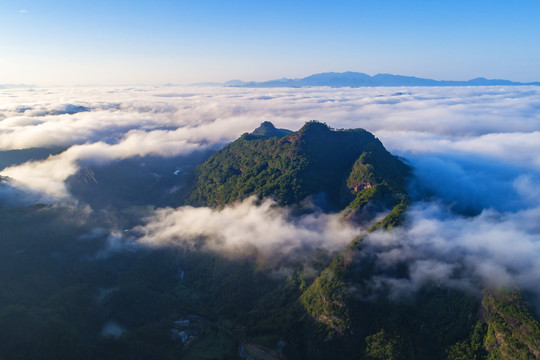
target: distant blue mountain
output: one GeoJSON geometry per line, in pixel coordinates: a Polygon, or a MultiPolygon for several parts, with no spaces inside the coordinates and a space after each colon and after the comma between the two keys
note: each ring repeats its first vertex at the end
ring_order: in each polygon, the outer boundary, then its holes
{"type": "Polygon", "coordinates": [[[364,73],[354,72],[345,72],[341,73],[329,72],[311,75],[307,77],[299,79],[293,79],[285,78],[261,82],[245,82],[238,80],[232,80],[224,83],[224,86],[235,87],[258,87],[262,88],[271,87],[293,87],[297,88],[302,87],[318,86],[341,87],[364,87],[387,86],[475,86],[518,85],[531,85],[540,86],[540,82],[522,83],[499,79],[486,79],[481,77],[466,81],[455,81],[437,80],[390,74],[379,74],[371,76],[364,73]]]}

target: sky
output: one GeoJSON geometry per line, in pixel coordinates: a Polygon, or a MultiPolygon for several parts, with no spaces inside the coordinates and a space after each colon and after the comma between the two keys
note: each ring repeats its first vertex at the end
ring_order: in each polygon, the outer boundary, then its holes
{"type": "Polygon", "coordinates": [[[320,72],[358,71],[370,74],[389,73],[448,80],[466,80],[477,77],[500,78],[523,82],[540,81],[540,3],[536,0],[508,1],[400,1],[396,0],[364,1],[273,1],[161,0],[151,1],[5,0],[0,3],[0,84],[21,83],[49,86],[188,83],[237,79],[260,81],[284,77],[297,78],[320,72]]]}

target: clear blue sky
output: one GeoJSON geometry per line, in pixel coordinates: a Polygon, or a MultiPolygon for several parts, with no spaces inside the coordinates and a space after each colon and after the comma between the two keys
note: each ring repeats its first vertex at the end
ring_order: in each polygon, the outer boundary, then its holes
{"type": "Polygon", "coordinates": [[[481,1],[393,0],[322,1],[266,0],[235,1],[179,0],[130,1],[118,0],[71,1],[55,0],[1,0],[0,5],[0,83],[66,84],[137,84],[186,83],[202,81],[224,81],[236,78],[244,80],[265,80],[282,77],[303,77],[313,73],[331,71],[358,71],[370,74],[389,73],[452,80],[464,80],[479,76],[524,81],[540,81],[540,0],[481,1]]]}

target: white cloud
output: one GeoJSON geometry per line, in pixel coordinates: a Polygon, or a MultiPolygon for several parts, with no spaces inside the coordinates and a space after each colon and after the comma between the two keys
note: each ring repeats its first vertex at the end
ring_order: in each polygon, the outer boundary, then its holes
{"type": "Polygon", "coordinates": [[[454,154],[464,156],[474,155],[514,164],[522,166],[531,166],[540,170],[540,131],[492,133],[476,136],[442,136],[431,133],[403,131],[381,130],[376,133],[388,148],[405,156],[409,154],[454,154]]]}
{"type": "Polygon", "coordinates": [[[330,251],[341,250],[365,229],[355,228],[343,222],[337,214],[332,215],[316,212],[298,217],[292,217],[290,209],[277,207],[274,201],[267,199],[257,206],[254,198],[248,198],[242,202],[220,209],[212,209],[204,207],[196,208],[186,206],[175,209],[170,208],[160,209],[155,212],[154,216],[146,220],[146,224],[134,230],[142,234],[138,242],[154,246],[178,246],[189,247],[200,246],[202,240],[203,248],[232,256],[253,255],[257,255],[267,261],[278,261],[282,258],[301,258],[311,251],[318,248],[330,251]]]}
{"type": "Polygon", "coordinates": [[[472,288],[477,282],[491,286],[513,286],[518,285],[540,295],[537,285],[540,280],[540,228],[534,220],[540,213],[540,207],[506,213],[493,210],[484,210],[480,215],[472,217],[457,216],[440,204],[432,203],[415,203],[409,211],[406,225],[391,232],[376,232],[369,235],[364,242],[367,251],[376,254],[378,267],[384,274],[384,269],[390,268],[401,262],[407,264],[410,277],[403,279],[379,276],[373,280],[377,286],[384,284],[391,286],[395,296],[415,290],[427,281],[465,288],[472,288]]]}
{"type": "Polygon", "coordinates": [[[203,147],[200,142],[190,142],[197,137],[187,130],[180,129],[175,131],[160,130],[149,132],[138,130],[129,131],[118,143],[112,145],[102,142],[97,142],[80,145],[75,145],[60,154],[52,156],[43,161],[34,161],[11,167],[2,170],[2,174],[13,179],[14,185],[19,184],[27,188],[61,199],[69,198],[69,194],[63,182],[70,176],[75,174],[79,168],[79,163],[96,164],[103,164],[115,159],[123,159],[135,156],[155,155],[172,156],[188,153],[203,147]],[[188,140],[191,134],[193,136],[192,140],[188,140]]]}

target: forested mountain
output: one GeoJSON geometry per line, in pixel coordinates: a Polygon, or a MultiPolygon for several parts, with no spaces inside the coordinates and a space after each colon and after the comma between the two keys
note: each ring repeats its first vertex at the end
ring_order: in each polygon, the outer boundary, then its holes
{"type": "Polygon", "coordinates": [[[377,280],[390,277],[396,283],[412,281],[410,265],[405,259],[389,269],[378,267],[379,255],[366,242],[367,235],[385,233],[402,224],[410,201],[407,191],[412,168],[388,152],[375,136],[363,129],[337,130],[312,120],[295,132],[276,128],[269,121],[213,154],[201,153],[167,160],[153,157],[137,158],[83,169],[66,181],[69,189],[83,206],[40,205],[0,209],[0,359],[442,359],[540,359],[540,325],[527,301],[533,298],[517,289],[494,289],[479,283],[469,287],[429,280],[396,296],[391,285],[377,280]],[[261,203],[269,197],[292,218],[316,211],[338,217],[340,222],[359,230],[347,246],[334,250],[322,247],[305,249],[303,257],[280,258],[279,252],[262,258],[256,249],[245,249],[243,257],[210,250],[203,245],[209,240],[203,235],[184,245],[179,237],[176,243],[154,248],[138,243],[141,225],[154,213],[154,207],[206,208],[215,213],[235,206],[251,196],[261,203]]]}
{"type": "Polygon", "coordinates": [[[323,208],[340,211],[344,209],[348,217],[352,219],[362,220],[357,214],[368,205],[393,207],[400,204],[396,211],[401,211],[408,200],[405,189],[405,184],[409,171],[408,166],[387,151],[379,140],[370,133],[362,129],[344,130],[333,130],[323,123],[312,121],[305,124],[299,131],[287,134],[274,128],[271,123],[264,123],[252,133],[247,133],[215,154],[195,169],[195,178],[193,187],[188,196],[188,203],[198,206],[222,206],[254,195],[263,198],[270,197],[276,199],[280,205],[290,205],[297,204],[311,195],[323,208]]]}

